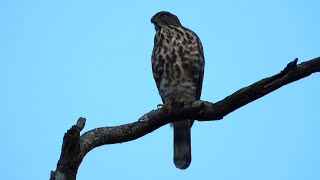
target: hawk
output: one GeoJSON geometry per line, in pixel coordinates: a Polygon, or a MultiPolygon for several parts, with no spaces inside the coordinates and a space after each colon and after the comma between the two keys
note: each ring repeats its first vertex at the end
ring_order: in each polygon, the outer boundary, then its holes
{"type": "MultiPolygon", "coordinates": [[[[152,17],[151,21],[155,26],[156,33],[154,39],[154,45],[152,53],[152,68],[153,74],[159,93],[164,104],[169,103],[173,100],[191,101],[200,100],[204,71],[204,67],[205,63],[202,45],[198,36],[192,31],[186,27],[182,26],[177,16],[169,12],[163,11],[157,13],[152,17]]],[[[188,168],[191,162],[191,127],[194,121],[188,120],[175,122],[173,123],[174,135],[174,156],[173,158],[175,166],[180,169],[184,169],[188,168]]]]}

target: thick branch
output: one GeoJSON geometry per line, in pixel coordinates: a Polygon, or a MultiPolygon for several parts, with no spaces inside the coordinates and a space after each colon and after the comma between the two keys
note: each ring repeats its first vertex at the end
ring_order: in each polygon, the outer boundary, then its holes
{"type": "Polygon", "coordinates": [[[125,142],[133,140],[143,136],[170,122],[187,119],[191,119],[200,121],[215,120],[219,120],[228,114],[241,107],[277,89],[285,85],[310,75],[316,72],[320,72],[320,57],[307,61],[297,65],[297,59],[291,62],[279,73],[273,76],[261,80],[239,90],[222,100],[215,103],[212,103],[204,101],[196,101],[191,103],[187,103],[180,107],[176,108],[166,108],[164,107],[147,113],[141,117],[136,122],[118,126],[97,128],[84,133],[81,137],[79,135],[81,128],[74,128],[77,130],[74,137],[70,136],[71,140],[65,140],[67,135],[74,127],[69,130],[65,136],[62,149],[61,157],[57,166],[57,171],[53,172],[51,176],[61,173],[68,176],[70,175],[75,175],[80,164],[84,156],[91,150],[96,147],[107,144],[111,144],[125,142]]]}

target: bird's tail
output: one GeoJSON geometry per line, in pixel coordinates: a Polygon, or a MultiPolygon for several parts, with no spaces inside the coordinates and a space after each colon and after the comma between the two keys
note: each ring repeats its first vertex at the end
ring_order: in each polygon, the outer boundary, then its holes
{"type": "Polygon", "coordinates": [[[191,123],[188,121],[178,121],[180,122],[175,122],[173,123],[174,131],[174,158],[173,158],[175,166],[180,169],[184,169],[188,168],[191,162],[191,123]]]}

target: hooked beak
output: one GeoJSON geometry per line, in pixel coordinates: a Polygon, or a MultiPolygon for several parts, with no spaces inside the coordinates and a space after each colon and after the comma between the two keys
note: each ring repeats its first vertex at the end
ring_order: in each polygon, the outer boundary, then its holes
{"type": "Polygon", "coordinates": [[[156,18],[154,17],[152,17],[151,22],[151,23],[156,24],[157,22],[156,18]]]}
{"type": "Polygon", "coordinates": [[[156,32],[159,28],[158,22],[157,18],[153,17],[151,20],[151,23],[153,23],[155,27],[156,32]]]}

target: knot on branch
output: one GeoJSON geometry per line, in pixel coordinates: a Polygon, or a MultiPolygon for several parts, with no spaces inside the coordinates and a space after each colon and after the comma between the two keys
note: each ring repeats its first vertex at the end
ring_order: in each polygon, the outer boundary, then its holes
{"type": "Polygon", "coordinates": [[[289,77],[290,76],[297,70],[297,66],[298,58],[295,58],[292,62],[288,63],[286,67],[284,68],[283,72],[284,76],[286,73],[289,77]]]}

